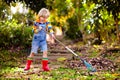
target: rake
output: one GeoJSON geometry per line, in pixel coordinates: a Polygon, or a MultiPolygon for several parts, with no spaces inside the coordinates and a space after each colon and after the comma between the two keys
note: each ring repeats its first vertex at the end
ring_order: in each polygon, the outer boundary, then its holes
{"type": "MultiPolygon", "coordinates": [[[[59,40],[55,37],[54,38],[54,39],[67,49],[69,51],[81,60],[89,71],[94,72],[96,72],[96,70],[92,65],[82,58],[78,56],[75,52],[66,46],[59,40]]],[[[46,30],[42,29],[44,31],[47,33],[48,33],[46,30]]]]}
{"type": "Polygon", "coordinates": [[[97,72],[96,71],[95,67],[94,69],[92,65],[82,58],[78,56],[75,52],[66,46],[60,41],[56,38],[54,36],[54,39],[67,49],[69,51],[81,60],[89,71],[93,72],[97,72]]]}

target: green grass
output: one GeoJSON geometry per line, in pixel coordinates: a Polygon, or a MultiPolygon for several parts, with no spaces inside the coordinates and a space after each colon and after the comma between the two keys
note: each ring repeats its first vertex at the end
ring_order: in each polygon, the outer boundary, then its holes
{"type": "MultiPolygon", "coordinates": [[[[20,54],[12,53],[11,53],[7,51],[0,51],[0,70],[1,68],[0,75],[0,80],[30,80],[28,79],[33,80],[119,80],[120,78],[120,74],[117,72],[113,73],[109,72],[96,72],[92,73],[87,71],[88,70],[75,69],[67,68],[66,66],[66,68],[62,66],[62,67],[55,69],[54,69],[49,72],[45,72],[41,71],[39,72],[35,72],[33,73],[34,68],[27,72],[25,72],[24,73],[23,68],[19,68],[20,63],[19,61],[20,59],[18,55],[20,54]]],[[[53,64],[52,64],[53,66],[55,65],[53,64]]]]}
{"type": "Polygon", "coordinates": [[[78,69],[75,69],[65,68],[62,67],[57,69],[52,70],[49,72],[42,72],[42,71],[38,73],[32,73],[32,70],[28,72],[24,72],[22,69],[16,68],[8,69],[8,72],[4,74],[7,76],[8,76],[8,78],[4,78],[1,76],[0,80],[4,79],[7,80],[7,79],[10,80],[20,80],[24,79],[37,80],[111,80],[120,79],[120,76],[117,76],[112,74],[108,72],[98,72],[90,73],[86,71],[78,69]],[[10,71],[9,73],[9,70],[12,70],[12,72],[10,71]]]}

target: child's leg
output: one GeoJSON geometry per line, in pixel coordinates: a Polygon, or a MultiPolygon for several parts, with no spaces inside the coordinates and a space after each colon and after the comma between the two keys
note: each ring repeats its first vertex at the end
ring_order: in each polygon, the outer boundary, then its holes
{"type": "Polygon", "coordinates": [[[45,42],[41,43],[40,48],[43,53],[42,65],[42,69],[45,71],[49,71],[50,70],[48,66],[48,61],[47,48],[47,44],[48,43],[45,42]]]}
{"type": "Polygon", "coordinates": [[[33,61],[34,53],[32,53],[28,56],[27,60],[26,65],[24,69],[25,71],[29,70],[32,62],[33,61]]]}
{"type": "Polygon", "coordinates": [[[47,50],[45,51],[43,51],[43,58],[47,58],[48,57],[47,54],[47,50]]]}
{"type": "Polygon", "coordinates": [[[28,56],[26,65],[24,69],[25,70],[29,70],[30,68],[30,66],[33,60],[34,54],[37,54],[37,51],[39,47],[39,41],[35,40],[32,41],[32,46],[30,55],[28,56]]]}
{"type": "Polygon", "coordinates": [[[25,71],[29,70],[32,62],[33,62],[33,58],[35,53],[37,54],[38,47],[37,42],[34,42],[34,45],[32,42],[32,47],[31,52],[27,59],[26,65],[24,69],[25,71]]]}
{"type": "Polygon", "coordinates": [[[27,57],[29,57],[33,58],[34,57],[34,53],[33,52],[27,57]]]}
{"type": "Polygon", "coordinates": [[[45,71],[49,71],[50,69],[48,66],[48,62],[47,51],[44,51],[43,54],[42,65],[42,69],[45,71]]]}

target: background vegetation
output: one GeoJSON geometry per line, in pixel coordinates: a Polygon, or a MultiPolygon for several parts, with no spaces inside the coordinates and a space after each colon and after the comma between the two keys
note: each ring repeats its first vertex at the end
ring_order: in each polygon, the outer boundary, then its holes
{"type": "Polygon", "coordinates": [[[45,7],[49,9],[51,13],[50,19],[54,27],[55,26],[62,27],[63,32],[67,35],[66,36],[72,39],[79,39],[85,41],[83,42],[87,42],[87,40],[92,39],[92,40],[96,39],[98,40],[98,44],[102,44],[100,43],[105,42],[111,41],[114,42],[118,42],[120,41],[119,37],[120,37],[119,33],[120,31],[120,24],[119,20],[120,16],[120,1],[118,0],[112,0],[114,1],[108,0],[101,0],[103,1],[95,0],[65,0],[61,1],[57,0],[48,0],[42,1],[44,0],[37,1],[19,0],[20,1],[12,0],[1,0],[0,7],[1,14],[0,15],[0,35],[2,38],[0,41],[0,46],[1,44],[4,48],[5,47],[11,46],[11,44],[14,46],[19,45],[26,46],[32,38],[31,39],[32,32],[31,34],[30,28],[32,25],[32,23],[35,19],[35,17],[40,8],[45,7]],[[92,34],[92,37],[87,37],[92,34]]]}
{"type": "MultiPolygon", "coordinates": [[[[86,44],[88,48],[86,52],[93,54],[95,58],[98,54],[100,59],[101,56],[105,58],[111,57],[108,59],[113,60],[117,60],[118,64],[120,61],[119,53],[120,51],[120,45],[119,47],[120,39],[120,0],[0,0],[0,64],[0,68],[2,68],[2,73],[1,71],[0,76],[3,76],[3,74],[10,73],[10,75],[14,73],[14,68],[12,67],[17,67],[21,62],[19,58],[21,59],[21,57],[26,59],[26,55],[28,55],[29,50],[31,46],[32,36],[33,35],[32,30],[33,22],[36,18],[37,14],[40,9],[44,7],[49,9],[51,13],[49,19],[51,22],[56,33],[57,30],[54,28],[58,27],[62,30],[63,34],[61,36],[65,37],[64,41],[69,40],[73,41],[71,43],[72,47],[74,47],[73,44],[77,43],[80,47],[85,46],[85,47],[77,51],[81,51],[86,49],[86,44]],[[110,54],[113,53],[117,53],[117,57],[116,54],[110,54]],[[11,67],[13,68],[11,73],[11,67]],[[90,47],[88,46],[92,46],[92,48],[90,47]],[[107,53],[109,54],[104,54],[107,53]]],[[[57,76],[56,74],[62,75],[65,69],[67,73],[63,76],[63,79],[74,79],[74,78],[79,79],[92,80],[90,79],[96,80],[97,77],[102,80],[105,78],[107,78],[111,77],[111,80],[113,79],[117,80],[116,75],[118,76],[118,74],[108,73],[110,72],[100,73],[103,75],[98,75],[99,73],[95,73],[95,76],[91,76],[93,75],[88,73],[86,75],[85,71],[81,72],[80,72],[75,69],[67,69],[60,68],[50,73],[38,73],[40,74],[36,75],[35,76],[37,80],[38,75],[42,75],[44,76],[38,78],[42,80],[42,78],[56,79],[58,78],[62,79],[62,77],[57,76]],[[50,76],[54,75],[54,77],[53,78],[50,76]],[[43,75],[47,74],[47,77],[43,75]],[[69,75],[68,77],[69,73],[71,73],[70,76],[69,75]],[[88,77],[85,76],[87,75],[88,77]],[[100,77],[103,76],[102,78],[100,77]]],[[[17,75],[21,74],[19,71],[17,75]]],[[[19,68],[15,68],[16,71],[19,68]]],[[[78,45],[77,48],[79,48],[78,45]]],[[[117,70],[120,71],[120,69],[117,70]]],[[[23,73],[22,76],[24,76],[23,73]]]]}

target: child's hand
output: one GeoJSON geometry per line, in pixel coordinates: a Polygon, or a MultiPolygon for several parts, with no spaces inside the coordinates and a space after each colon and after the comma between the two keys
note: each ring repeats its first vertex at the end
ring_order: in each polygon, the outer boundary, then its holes
{"type": "Polygon", "coordinates": [[[39,31],[43,30],[42,29],[41,25],[40,27],[39,25],[39,31]]]}
{"type": "Polygon", "coordinates": [[[55,39],[55,35],[53,34],[51,34],[51,36],[54,40],[55,39]]]}
{"type": "Polygon", "coordinates": [[[55,35],[53,34],[51,34],[51,42],[50,40],[51,44],[55,44],[55,35]]]}

